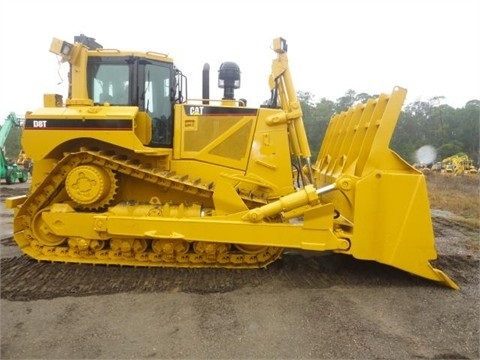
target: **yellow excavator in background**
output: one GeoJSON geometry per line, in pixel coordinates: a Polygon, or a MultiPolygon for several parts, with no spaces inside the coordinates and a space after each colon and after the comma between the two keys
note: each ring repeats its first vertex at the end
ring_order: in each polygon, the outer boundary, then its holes
{"type": "Polygon", "coordinates": [[[248,107],[245,100],[235,98],[234,91],[240,87],[240,67],[234,62],[222,62],[218,74],[218,85],[224,90],[222,99],[209,99],[208,63],[204,68],[202,99],[188,99],[185,76],[166,54],[103,49],[94,39],[81,35],[72,43],[54,38],[50,50],[70,65],[69,93],[65,103],[60,95],[46,93],[43,107],[27,114],[22,142],[25,152],[35,163],[28,195],[6,199],[7,206],[14,209],[14,239],[23,252],[40,261],[159,267],[210,268],[261,268],[280,258],[285,249],[335,252],[388,265],[456,289],[457,285],[443,272],[429,263],[437,258],[425,177],[390,149],[389,143],[406,96],[406,90],[399,87],[332,117],[316,161],[312,162],[301,110],[288,64],[286,41],[282,37],[273,40],[274,57],[269,81],[270,97],[268,104],[258,108],[248,107]],[[292,177],[292,159],[299,170],[300,182],[292,177]]]}

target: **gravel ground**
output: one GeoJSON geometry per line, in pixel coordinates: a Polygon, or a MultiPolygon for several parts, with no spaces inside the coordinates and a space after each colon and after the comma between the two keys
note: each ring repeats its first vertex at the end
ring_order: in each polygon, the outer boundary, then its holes
{"type": "Polygon", "coordinates": [[[1,185],[1,241],[0,246],[1,268],[1,359],[307,359],[480,359],[479,322],[479,245],[478,232],[452,220],[448,213],[437,211],[432,212],[439,256],[435,266],[446,272],[461,288],[457,291],[374,262],[362,262],[339,254],[296,252],[286,254],[283,259],[262,270],[234,270],[150,269],[39,263],[22,256],[11,240],[12,213],[3,206],[3,198],[26,191],[25,184],[1,185]]]}

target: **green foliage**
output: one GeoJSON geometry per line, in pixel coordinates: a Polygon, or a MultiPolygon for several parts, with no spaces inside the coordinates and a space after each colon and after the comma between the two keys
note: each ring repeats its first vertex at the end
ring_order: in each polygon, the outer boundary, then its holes
{"type": "Polygon", "coordinates": [[[335,103],[324,98],[321,99],[319,103],[314,104],[311,94],[299,93],[299,99],[303,113],[303,117],[308,139],[312,154],[317,154],[319,151],[319,146],[324,135],[329,121],[335,110],[335,103]]]}
{"type": "MultiPolygon", "coordinates": [[[[480,100],[474,100],[468,101],[463,108],[455,108],[442,103],[444,97],[435,97],[427,101],[418,101],[405,105],[401,114],[391,142],[390,147],[406,160],[412,163],[416,162],[415,151],[425,145],[431,145],[437,149],[437,161],[463,151],[477,164],[479,163],[480,115],[480,100]]],[[[325,98],[315,103],[313,95],[309,93],[299,93],[299,99],[303,111],[306,130],[313,156],[315,161],[318,152],[330,118],[335,113],[343,111],[356,104],[365,102],[370,98],[378,96],[364,93],[358,94],[350,89],[345,94],[334,102],[325,98]]]]}
{"type": "Polygon", "coordinates": [[[438,151],[437,160],[441,161],[439,160],[458,154],[456,153],[461,153],[465,154],[462,150],[463,146],[464,145],[460,142],[456,140],[452,140],[452,141],[442,145],[438,148],[438,151]]]}

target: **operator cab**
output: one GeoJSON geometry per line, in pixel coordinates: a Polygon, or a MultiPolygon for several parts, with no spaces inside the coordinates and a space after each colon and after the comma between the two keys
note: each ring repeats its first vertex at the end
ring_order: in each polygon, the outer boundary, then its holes
{"type": "Polygon", "coordinates": [[[152,139],[148,146],[155,147],[171,147],[173,138],[172,128],[173,116],[173,105],[178,99],[177,95],[176,76],[182,76],[170,62],[164,62],[136,56],[89,56],[87,66],[87,89],[89,96],[93,101],[95,105],[126,106],[137,106],[139,110],[147,113],[152,120],[152,139]]]}

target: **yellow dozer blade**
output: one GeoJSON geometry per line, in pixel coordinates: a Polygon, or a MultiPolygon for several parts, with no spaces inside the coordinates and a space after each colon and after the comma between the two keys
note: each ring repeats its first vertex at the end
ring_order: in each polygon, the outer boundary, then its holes
{"type": "Polygon", "coordinates": [[[442,271],[435,268],[428,262],[437,258],[426,183],[423,173],[415,169],[388,147],[391,139],[406,96],[406,89],[396,87],[390,95],[381,94],[378,98],[352,108],[333,117],[330,122],[316,162],[313,167],[314,180],[317,188],[334,184],[336,191],[329,191],[322,195],[322,199],[332,202],[338,212],[338,222],[353,232],[352,246],[347,252],[356,258],[366,260],[374,260],[441,283],[455,289],[459,287],[442,271]]]}

